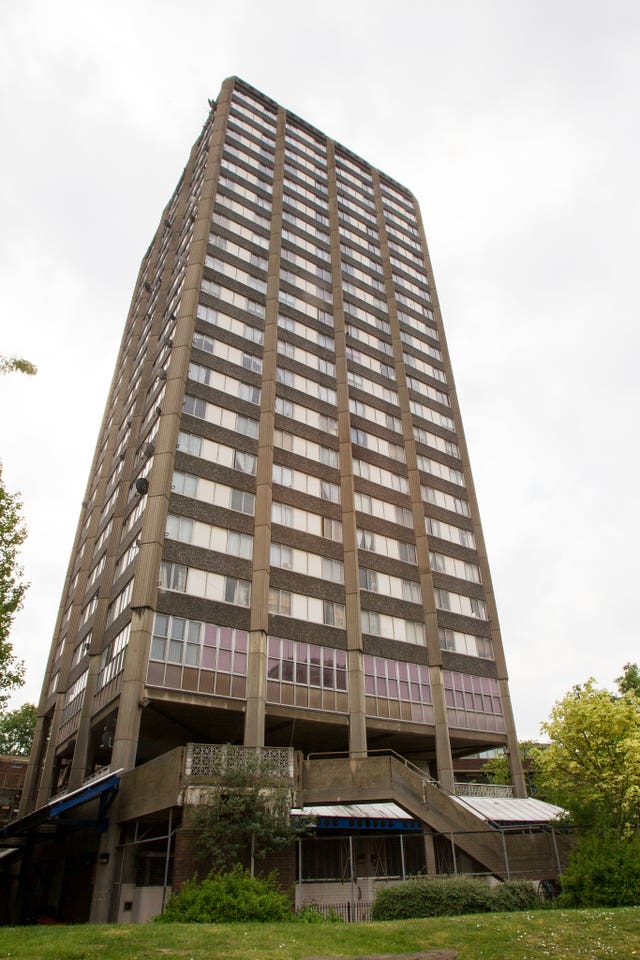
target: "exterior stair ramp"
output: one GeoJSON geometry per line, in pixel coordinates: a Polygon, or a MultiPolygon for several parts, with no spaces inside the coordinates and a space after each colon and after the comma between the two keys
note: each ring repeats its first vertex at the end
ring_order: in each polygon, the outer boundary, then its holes
{"type": "MultiPolygon", "coordinates": [[[[500,879],[526,876],[531,879],[557,878],[560,866],[555,834],[545,830],[546,823],[539,818],[534,832],[526,818],[529,804],[541,803],[529,800],[510,800],[513,809],[522,811],[522,819],[512,815],[508,836],[504,828],[487,818],[486,808],[475,809],[467,798],[457,797],[447,792],[423,771],[392,751],[371,752],[359,757],[313,754],[302,762],[301,777],[303,805],[391,801],[396,803],[433,832],[444,836],[481,865],[483,870],[500,879]]],[[[549,806],[550,815],[559,809],[549,806]]]]}

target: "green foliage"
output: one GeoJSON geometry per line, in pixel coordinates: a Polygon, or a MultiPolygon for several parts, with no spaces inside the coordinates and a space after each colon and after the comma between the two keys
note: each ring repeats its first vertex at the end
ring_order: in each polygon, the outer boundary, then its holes
{"type": "Polygon", "coordinates": [[[291,844],[305,825],[295,825],[290,812],[294,801],[289,781],[283,781],[268,760],[258,753],[252,758],[242,753],[240,763],[232,763],[233,751],[231,747],[227,755],[228,764],[221,773],[221,783],[207,788],[207,802],[197,809],[196,824],[199,834],[198,857],[216,870],[230,870],[243,855],[252,854],[254,859],[263,860],[269,852],[291,844]]]}
{"type": "Polygon", "coordinates": [[[0,375],[6,374],[12,372],[21,372],[28,375],[34,375],[38,372],[35,365],[29,361],[18,357],[8,357],[0,356],[0,375]]]}
{"type": "Polygon", "coordinates": [[[155,919],[159,922],[168,923],[223,923],[256,921],[263,922],[293,919],[289,897],[277,889],[273,876],[266,878],[254,878],[237,865],[229,873],[211,873],[202,882],[195,879],[185,883],[179,892],[171,896],[163,914],[155,919]]]}
{"type": "Polygon", "coordinates": [[[585,907],[600,907],[634,906],[640,904],[640,839],[638,835],[623,837],[610,833],[599,835],[591,833],[580,838],[561,879],[563,891],[558,901],[560,906],[585,907]]]}
{"type": "Polygon", "coordinates": [[[622,675],[615,680],[620,694],[633,693],[640,701],[640,669],[637,663],[628,662],[624,665],[622,675]]]}
{"type": "Polygon", "coordinates": [[[419,877],[378,890],[372,910],[372,920],[393,920],[492,912],[504,912],[514,910],[532,909],[540,905],[540,900],[531,884],[521,881],[506,882],[493,887],[483,881],[462,876],[445,878],[435,877],[419,877]]]}
{"type": "Polygon", "coordinates": [[[23,756],[29,756],[34,736],[37,716],[35,705],[26,702],[20,707],[0,715],[0,754],[23,756]]]}
{"type": "Polygon", "coordinates": [[[550,746],[539,754],[540,779],[547,798],[566,808],[575,824],[626,833],[633,829],[640,816],[640,714],[639,703],[634,694],[628,692],[617,698],[606,690],[597,689],[591,678],[586,684],[574,687],[566,696],[555,704],[548,722],[541,726],[550,739],[550,746]]]}
{"type": "MultiPolygon", "coordinates": [[[[521,741],[519,747],[528,795],[541,797],[538,781],[538,762],[540,751],[539,745],[532,741],[521,741]]],[[[498,784],[511,784],[512,780],[508,756],[504,753],[485,760],[483,767],[483,774],[488,782],[498,784]]]]}
{"type": "Polygon", "coordinates": [[[24,665],[15,657],[12,646],[8,638],[10,628],[17,612],[21,609],[27,585],[22,580],[23,571],[17,562],[18,549],[26,538],[26,532],[21,513],[22,505],[19,495],[8,493],[2,481],[1,466],[0,469],[0,711],[4,708],[10,692],[24,683],[24,665]]]}
{"type": "Polygon", "coordinates": [[[342,916],[331,908],[327,911],[326,916],[316,904],[307,904],[295,913],[295,921],[310,924],[343,922],[342,916]]]}

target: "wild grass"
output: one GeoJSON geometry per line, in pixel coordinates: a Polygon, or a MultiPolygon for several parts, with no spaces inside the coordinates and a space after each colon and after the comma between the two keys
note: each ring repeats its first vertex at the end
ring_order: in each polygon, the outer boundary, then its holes
{"type": "Polygon", "coordinates": [[[614,909],[550,910],[504,914],[482,914],[460,917],[354,924],[331,923],[305,924],[292,922],[260,924],[166,924],[0,928],[0,958],[9,960],[214,960],[299,960],[306,957],[355,957],[368,954],[395,953],[447,948],[458,950],[460,960],[596,960],[631,960],[640,954],[640,906],[614,909]]]}

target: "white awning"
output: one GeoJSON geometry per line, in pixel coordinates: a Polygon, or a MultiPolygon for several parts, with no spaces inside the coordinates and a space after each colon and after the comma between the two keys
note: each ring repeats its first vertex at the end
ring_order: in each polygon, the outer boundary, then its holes
{"type": "Polygon", "coordinates": [[[455,797],[456,802],[470,810],[473,814],[488,822],[503,824],[540,824],[557,821],[565,812],[561,807],[533,798],[497,798],[475,797],[455,797]]]}

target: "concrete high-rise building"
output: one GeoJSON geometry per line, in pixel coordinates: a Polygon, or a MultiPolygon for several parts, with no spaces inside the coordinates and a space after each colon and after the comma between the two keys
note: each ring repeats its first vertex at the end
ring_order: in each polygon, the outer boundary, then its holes
{"type": "MultiPolygon", "coordinates": [[[[97,835],[75,855],[96,872],[92,917],[121,915],[108,901],[127,825],[169,813],[167,837],[175,832],[180,804],[166,801],[167,759],[191,744],[227,744],[333,755],[315,763],[325,777],[321,791],[303,791],[302,800],[331,800],[330,763],[378,761],[389,749],[437,780],[443,797],[455,794],[454,757],[504,745],[510,753],[516,797],[524,794],[501,636],[464,434],[420,211],[411,192],[236,77],[224,82],[140,268],[92,465],[44,682],[37,731],[22,807],[23,822],[40,824],[38,809],[54,818],[51,797],[61,795],[65,811],[98,796],[104,816],[117,785],[120,789],[96,862],[97,835]]],[[[358,799],[393,800],[367,788],[358,799]]]]}

